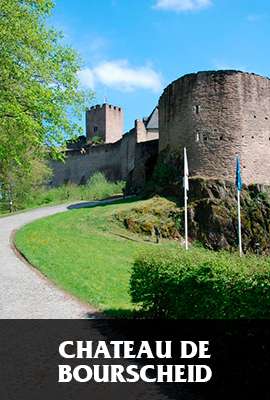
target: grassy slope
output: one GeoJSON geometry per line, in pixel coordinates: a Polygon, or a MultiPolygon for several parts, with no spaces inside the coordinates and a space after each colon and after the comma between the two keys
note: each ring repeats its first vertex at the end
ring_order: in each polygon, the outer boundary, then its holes
{"type": "MultiPolygon", "coordinates": [[[[34,265],[48,277],[61,287],[83,300],[110,314],[120,314],[124,311],[129,312],[132,308],[129,292],[129,281],[132,264],[136,255],[146,248],[155,246],[154,244],[143,241],[140,237],[128,232],[113,220],[112,212],[135,204],[131,201],[127,202],[122,201],[112,205],[100,206],[87,209],[74,210],[38,221],[26,226],[16,234],[16,245],[30,261],[34,265]]],[[[158,246],[167,247],[176,247],[174,243],[166,242],[158,246]]]]}

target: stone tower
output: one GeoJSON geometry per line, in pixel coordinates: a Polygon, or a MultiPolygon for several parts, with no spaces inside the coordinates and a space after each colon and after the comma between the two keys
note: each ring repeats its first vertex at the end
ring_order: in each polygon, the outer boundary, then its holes
{"type": "Polygon", "coordinates": [[[87,138],[90,142],[94,136],[98,136],[106,143],[114,143],[121,139],[123,135],[124,125],[124,115],[122,109],[118,107],[107,104],[97,105],[92,107],[86,111],[86,132],[87,138]]]}
{"type": "Polygon", "coordinates": [[[270,184],[270,79],[253,74],[245,73],[238,71],[209,71],[187,75],[175,81],[166,88],[159,102],[159,128],[160,136],[159,151],[176,152],[182,154],[183,147],[187,147],[190,171],[190,175],[234,180],[235,172],[235,156],[240,154],[243,179],[246,184],[255,183],[270,184]]]}

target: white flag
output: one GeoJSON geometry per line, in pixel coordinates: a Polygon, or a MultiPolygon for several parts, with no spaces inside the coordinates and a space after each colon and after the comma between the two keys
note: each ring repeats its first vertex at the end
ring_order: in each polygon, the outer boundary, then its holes
{"type": "Polygon", "coordinates": [[[183,181],[184,189],[188,191],[189,189],[189,172],[188,165],[187,152],[185,147],[184,149],[184,174],[183,181]]]}

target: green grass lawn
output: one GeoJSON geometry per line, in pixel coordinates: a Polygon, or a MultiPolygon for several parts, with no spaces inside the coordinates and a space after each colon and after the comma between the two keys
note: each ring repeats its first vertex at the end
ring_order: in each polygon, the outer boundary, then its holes
{"type": "MultiPolygon", "coordinates": [[[[131,269],[135,256],[145,249],[156,245],[153,239],[148,241],[137,235],[126,231],[113,217],[114,212],[134,205],[134,200],[122,201],[112,204],[70,211],[37,221],[22,228],[16,235],[15,241],[18,248],[31,263],[35,266],[45,275],[59,286],[102,311],[110,315],[121,315],[128,314],[133,309],[129,292],[129,282],[131,269]]],[[[159,247],[177,247],[175,242],[164,241],[159,247]]]]}

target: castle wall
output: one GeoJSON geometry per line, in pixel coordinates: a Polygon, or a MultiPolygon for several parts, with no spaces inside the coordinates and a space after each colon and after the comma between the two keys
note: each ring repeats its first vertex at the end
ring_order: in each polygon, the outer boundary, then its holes
{"type": "Polygon", "coordinates": [[[136,147],[134,163],[134,169],[130,170],[127,176],[127,188],[126,186],[127,193],[139,193],[143,189],[146,182],[152,175],[157,160],[158,152],[158,140],[153,140],[151,141],[137,143],[136,147]]]}
{"type": "Polygon", "coordinates": [[[121,165],[119,158],[121,144],[120,142],[116,144],[99,145],[86,148],[86,154],[81,154],[80,150],[68,152],[65,162],[57,161],[52,161],[51,166],[53,170],[52,186],[59,186],[66,183],[85,184],[94,173],[99,171],[105,174],[106,177],[111,180],[122,180],[121,165]]]}
{"type": "Polygon", "coordinates": [[[122,179],[126,179],[130,171],[134,169],[135,164],[135,160],[136,146],[137,145],[135,132],[133,129],[132,131],[124,135],[121,141],[121,148],[120,152],[119,159],[121,162],[121,167],[122,179]]]}
{"type": "Polygon", "coordinates": [[[51,161],[51,167],[53,170],[52,186],[59,186],[66,183],[84,184],[95,172],[99,171],[105,174],[108,179],[113,181],[117,180],[126,179],[129,173],[135,167],[136,141],[136,136],[134,131],[132,131],[122,137],[124,138],[116,143],[92,146],[86,146],[82,152],[80,149],[69,151],[67,153],[65,162],[57,161],[51,161]]]}
{"type": "Polygon", "coordinates": [[[159,138],[159,130],[157,129],[147,129],[147,132],[145,141],[149,141],[158,140],[159,138]]]}
{"type": "Polygon", "coordinates": [[[167,87],[160,99],[159,106],[159,152],[167,149],[169,153],[182,152],[185,145],[187,147],[189,162],[190,174],[208,177],[215,177],[233,180],[235,175],[235,158],[238,153],[241,157],[243,181],[248,184],[253,182],[270,184],[270,80],[256,75],[232,71],[219,71],[217,72],[204,72],[184,76],[167,87]]]}
{"type": "Polygon", "coordinates": [[[138,143],[146,141],[147,133],[147,131],[144,122],[141,120],[137,119],[136,121],[135,119],[135,129],[138,143]]]}
{"type": "Polygon", "coordinates": [[[159,139],[159,133],[158,129],[146,129],[144,122],[141,120],[135,120],[135,127],[137,138],[137,143],[145,142],[159,139]]]}
{"type": "Polygon", "coordinates": [[[128,190],[138,190],[142,188],[147,177],[151,175],[155,164],[158,152],[158,141],[156,140],[139,143],[135,142],[137,138],[135,128],[128,133],[124,135],[122,139],[116,143],[93,146],[85,146],[84,151],[79,149],[68,151],[65,162],[55,161],[51,161],[51,167],[53,170],[53,176],[51,186],[58,186],[69,183],[80,184],[85,184],[92,175],[96,172],[103,172],[108,179],[113,181],[120,180],[128,180],[128,190]]]}

